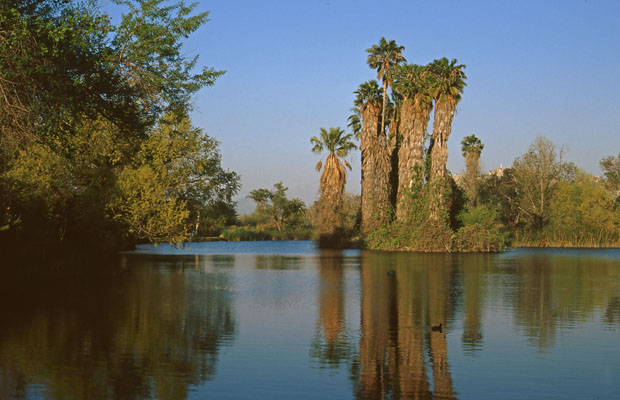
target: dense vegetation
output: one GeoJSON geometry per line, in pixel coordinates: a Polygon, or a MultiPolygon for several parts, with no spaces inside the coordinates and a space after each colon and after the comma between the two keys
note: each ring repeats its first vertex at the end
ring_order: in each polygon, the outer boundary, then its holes
{"type": "Polygon", "coordinates": [[[319,199],[309,208],[299,199],[289,199],[282,182],[269,189],[254,189],[248,197],[256,201],[256,212],[239,218],[232,199],[239,189],[239,176],[222,168],[217,141],[192,125],[190,99],[199,89],[212,85],[223,72],[208,67],[195,72],[196,58],[187,58],[182,51],[183,40],[207,21],[207,13],[193,13],[193,6],[159,0],[113,0],[124,13],[117,25],[91,3],[77,4],[69,0],[11,0],[0,3],[0,246],[4,251],[19,249],[64,250],[77,248],[110,252],[143,241],[180,243],[194,239],[254,240],[267,239],[319,239],[321,246],[340,247],[358,244],[372,248],[429,251],[497,251],[511,245],[612,246],[619,245],[620,215],[617,198],[620,187],[620,156],[602,159],[603,178],[597,179],[563,161],[563,152],[540,136],[527,153],[515,160],[511,168],[480,176],[478,161],[485,145],[473,134],[461,142],[466,164],[465,176],[455,180],[446,166],[452,121],[466,84],[465,66],[443,57],[424,65],[408,64],[403,54],[404,47],[384,38],[367,50],[369,67],[377,71],[377,79],[362,83],[356,91],[349,134],[340,128],[323,128],[311,141],[313,152],[327,156],[315,166],[321,173],[319,199]],[[361,197],[344,194],[348,164],[345,157],[357,148],[353,138],[359,140],[362,162],[361,197]]]}
{"type": "Polygon", "coordinates": [[[237,174],[221,169],[218,142],[192,125],[189,116],[191,95],[203,87],[212,85],[223,72],[208,68],[195,72],[196,58],[185,58],[181,41],[207,21],[207,13],[193,14],[193,6],[165,3],[161,0],[114,0],[124,12],[119,24],[115,25],[91,3],[77,4],[68,0],[10,0],[0,3],[0,241],[5,249],[24,247],[59,250],[77,247],[109,251],[130,245],[139,240],[181,242],[189,239],[205,220],[214,219],[214,211],[227,208],[239,186],[237,174]]]}
{"type": "MultiPolygon", "coordinates": [[[[605,173],[603,179],[592,177],[571,163],[564,162],[562,151],[544,137],[538,137],[526,154],[516,159],[511,168],[497,170],[480,177],[479,159],[485,145],[474,135],[466,136],[460,145],[466,166],[466,173],[455,180],[446,167],[452,121],[465,86],[465,66],[444,57],[425,65],[408,64],[403,54],[404,47],[382,37],[378,44],[368,49],[368,65],[377,71],[377,77],[382,83],[372,80],[361,84],[357,90],[349,126],[360,143],[362,166],[361,200],[359,206],[360,221],[355,230],[339,230],[338,234],[351,237],[360,235],[366,247],[378,249],[401,249],[421,251],[499,251],[508,246],[620,246],[620,208],[618,202],[620,183],[620,157],[607,157],[600,162],[605,173]],[[431,116],[433,121],[431,133],[427,133],[431,116]]],[[[338,222],[339,197],[324,193],[341,193],[345,170],[334,168],[343,178],[326,180],[321,176],[321,195],[319,211],[319,221],[333,220],[332,233],[338,222]]],[[[334,237],[320,243],[328,247],[338,247],[348,239],[334,237]]],[[[319,222],[320,233],[326,228],[319,222]]],[[[313,145],[319,140],[312,138],[313,145]]]]}

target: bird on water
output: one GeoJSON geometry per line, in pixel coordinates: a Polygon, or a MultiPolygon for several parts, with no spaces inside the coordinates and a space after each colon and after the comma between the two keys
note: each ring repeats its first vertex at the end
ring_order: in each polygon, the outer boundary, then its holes
{"type": "Polygon", "coordinates": [[[431,330],[435,332],[439,332],[442,333],[442,323],[439,323],[439,325],[433,326],[432,325],[431,330]]]}

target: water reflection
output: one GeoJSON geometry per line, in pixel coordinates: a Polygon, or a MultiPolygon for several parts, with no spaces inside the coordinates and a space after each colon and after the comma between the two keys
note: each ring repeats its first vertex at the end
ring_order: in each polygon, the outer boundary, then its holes
{"type": "Polygon", "coordinates": [[[549,348],[554,344],[558,331],[574,328],[578,324],[588,320],[597,310],[606,309],[605,316],[609,324],[619,324],[617,299],[620,292],[620,268],[617,260],[606,258],[595,259],[583,257],[572,257],[568,255],[551,256],[544,254],[534,254],[512,259],[508,264],[515,278],[513,291],[514,311],[515,322],[528,338],[531,344],[541,349],[549,348]]]}
{"type": "Polygon", "coordinates": [[[38,396],[54,399],[143,398],[182,399],[187,397],[190,386],[198,385],[215,377],[220,347],[235,338],[237,325],[230,289],[230,276],[224,273],[198,274],[193,272],[197,260],[187,257],[182,259],[167,257],[131,259],[128,255],[119,265],[131,266],[130,270],[120,268],[88,276],[84,274],[34,281],[4,282],[0,295],[0,398],[27,398],[38,396]],[[139,268],[141,273],[133,273],[134,268],[139,268]]]}
{"type": "Polygon", "coordinates": [[[109,398],[135,399],[142,398],[182,399],[194,396],[241,397],[297,398],[302,384],[315,390],[305,398],[412,399],[446,398],[618,398],[620,394],[617,341],[620,330],[620,254],[595,257],[570,253],[520,250],[498,255],[423,254],[322,251],[308,255],[283,254],[193,255],[125,255],[115,266],[90,274],[15,274],[0,280],[0,398],[98,399],[109,398]]]}
{"type": "Polygon", "coordinates": [[[332,368],[336,368],[344,361],[350,361],[352,356],[345,329],[345,312],[344,257],[340,251],[328,250],[321,250],[319,258],[319,291],[318,295],[319,313],[318,329],[312,343],[311,355],[321,361],[322,365],[332,368]]]}
{"type": "Polygon", "coordinates": [[[362,296],[359,383],[356,390],[357,398],[454,398],[454,392],[448,355],[446,335],[450,330],[450,324],[455,302],[451,295],[454,270],[442,257],[421,257],[413,258],[405,254],[382,254],[363,252],[361,260],[362,296]]]}

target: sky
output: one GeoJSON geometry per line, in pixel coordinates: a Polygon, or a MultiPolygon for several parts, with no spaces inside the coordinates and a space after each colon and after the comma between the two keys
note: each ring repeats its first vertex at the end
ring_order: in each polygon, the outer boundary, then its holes
{"type": "MultiPolygon", "coordinates": [[[[326,0],[214,0],[199,2],[195,11],[209,11],[210,20],[187,40],[184,50],[188,56],[199,55],[199,64],[227,71],[212,87],[201,90],[193,99],[192,123],[220,141],[223,166],[240,174],[242,187],[238,197],[242,198],[255,188],[270,188],[280,180],[289,188],[288,194],[310,203],[318,197],[319,175],[313,168],[322,157],[311,153],[310,138],[319,134],[321,127],[346,127],[355,91],[362,82],[376,78],[376,72],[368,67],[366,50],[384,37],[405,47],[404,55],[409,63],[426,64],[440,57],[454,58],[466,65],[467,85],[457,109],[448,143],[448,168],[455,174],[462,173],[465,167],[459,144],[464,137],[475,133],[485,145],[481,158],[482,171],[510,166],[515,158],[524,154],[537,135],[543,135],[565,150],[564,159],[595,175],[601,175],[599,160],[620,151],[620,1],[586,0],[487,1],[457,0],[362,1],[326,0]]],[[[353,170],[348,174],[347,191],[360,194],[360,154],[357,150],[349,157],[353,170]]],[[[105,8],[110,7],[110,0],[102,0],[105,8]]]]}

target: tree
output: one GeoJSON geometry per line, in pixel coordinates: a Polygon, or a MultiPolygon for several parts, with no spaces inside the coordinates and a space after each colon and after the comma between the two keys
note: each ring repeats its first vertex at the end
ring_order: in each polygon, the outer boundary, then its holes
{"type": "Polygon", "coordinates": [[[405,222],[411,217],[412,207],[412,200],[409,194],[416,183],[421,185],[424,156],[424,139],[430,117],[430,113],[432,109],[432,99],[429,93],[429,73],[428,68],[423,66],[406,64],[395,69],[394,90],[401,95],[403,99],[400,113],[401,121],[399,126],[401,139],[398,154],[398,184],[396,206],[396,221],[405,222]]]}
{"type": "MultiPolygon", "coordinates": [[[[129,11],[117,26],[91,2],[82,5],[67,0],[11,0],[0,5],[0,208],[0,227],[6,219],[11,221],[3,234],[18,243],[37,241],[53,247],[70,239],[85,243],[102,243],[112,239],[118,247],[121,236],[132,238],[145,235],[160,240],[176,240],[185,237],[181,222],[195,217],[205,191],[194,181],[185,188],[196,193],[173,190],[161,196],[155,193],[167,185],[161,156],[177,159],[176,149],[151,149],[152,159],[142,156],[160,137],[161,119],[184,118],[190,109],[190,96],[202,87],[209,86],[223,73],[207,67],[195,74],[196,58],[187,59],[181,52],[182,41],[207,21],[207,13],[193,14],[195,6],[186,6],[182,2],[162,4],[162,0],[118,0],[129,11]],[[131,171],[143,174],[154,185],[152,193],[129,193],[143,184],[127,175],[131,171]],[[145,212],[148,202],[136,207],[152,195],[152,212],[145,212]],[[164,208],[175,211],[168,214],[164,223],[164,208]],[[120,206],[118,215],[109,211],[120,206]]],[[[209,178],[208,182],[233,188],[235,179],[230,175],[223,181],[216,181],[223,176],[209,178]]],[[[187,153],[195,168],[202,168],[200,151],[187,153]]],[[[201,140],[176,138],[175,144],[187,139],[190,147],[201,140]]],[[[196,177],[203,177],[208,168],[191,172],[196,177]]]]}
{"type": "Polygon", "coordinates": [[[360,145],[362,165],[361,216],[361,228],[363,232],[367,232],[387,221],[387,211],[389,207],[388,183],[389,179],[390,160],[386,141],[379,133],[379,116],[381,112],[382,94],[377,82],[372,80],[360,85],[359,89],[355,91],[356,97],[354,104],[361,114],[361,134],[360,145]]]}
{"type": "Polygon", "coordinates": [[[382,80],[383,86],[383,95],[382,116],[380,137],[385,135],[385,114],[387,94],[387,87],[391,85],[393,80],[392,71],[394,66],[406,61],[402,54],[404,50],[404,46],[398,46],[394,40],[387,41],[383,36],[378,45],[374,45],[370,48],[366,50],[369,54],[367,60],[368,65],[372,68],[377,70],[377,79],[382,80]]]}
{"type": "Polygon", "coordinates": [[[320,138],[315,136],[311,138],[312,153],[319,154],[326,150],[328,154],[324,165],[320,160],[316,166],[316,171],[322,171],[320,182],[319,221],[318,225],[320,234],[332,234],[338,229],[343,228],[343,216],[342,212],[344,187],[346,183],[346,167],[351,168],[350,164],[344,158],[353,150],[358,148],[352,141],[353,134],[346,134],[340,127],[327,130],[324,128],[320,128],[320,138]]]}
{"type": "Polygon", "coordinates": [[[555,145],[550,141],[542,136],[538,136],[525,154],[514,160],[511,170],[512,182],[514,186],[515,196],[512,200],[519,211],[518,219],[523,218],[533,229],[540,229],[548,222],[550,215],[550,205],[555,189],[561,180],[569,181],[574,174],[574,165],[562,162],[563,151],[557,152],[555,145]]]}
{"type": "Polygon", "coordinates": [[[435,111],[433,125],[433,145],[430,151],[431,159],[431,174],[430,178],[431,188],[435,195],[433,218],[438,218],[438,211],[446,208],[446,184],[445,180],[448,151],[447,143],[450,133],[456,106],[460,100],[465,84],[466,77],[463,71],[466,65],[458,65],[456,59],[449,60],[445,57],[434,61],[428,66],[433,77],[430,89],[430,93],[435,102],[435,111]]]}
{"type": "Polygon", "coordinates": [[[262,213],[267,215],[278,231],[282,231],[288,222],[298,216],[305,213],[306,207],[303,201],[297,198],[289,199],[285,196],[288,188],[283,186],[282,182],[274,184],[274,190],[261,188],[252,190],[247,197],[253,199],[257,204],[257,213],[262,213]]]}
{"type": "Polygon", "coordinates": [[[600,166],[603,171],[604,176],[607,183],[610,189],[616,191],[620,190],[620,154],[617,156],[610,156],[603,158],[600,162],[600,166]]]}
{"type": "Polygon", "coordinates": [[[159,123],[157,128],[142,145],[134,164],[125,168],[120,174],[118,183],[120,192],[110,208],[115,218],[125,224],[132,235],[154,242],[164,242],[180,243],[190,239],[193,231],[198,229],[200,222],[200,211],[219,203],[230,204],[239,187],[239,178],[236,173],[224,170],[221,166],[221,157],[218,150],[219,143],[205,134],[200,130],[191,126],[188,117],[182,118],[171,115],[159,123]]]}
{"type": "Polygon", "coordinates": [[[469,198],[471,204],[475,205],[478,199],[477,188],[477,183],[479,172],[479,161],[480,155],[485,145],[473,134],[466,137],[461,141],[461,147],[462,153],[466,160],[466,170],[464,184],[465,192],[469,198]]]}

